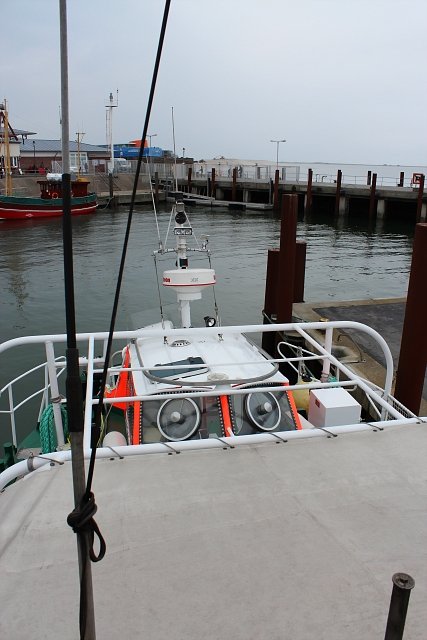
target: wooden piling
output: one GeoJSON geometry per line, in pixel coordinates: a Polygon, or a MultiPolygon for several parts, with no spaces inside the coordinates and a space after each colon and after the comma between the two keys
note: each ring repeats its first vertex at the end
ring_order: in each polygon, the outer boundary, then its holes
{"type": "Polygon", "coordinates": [[[375,217],[376,213],[376,184],[377,174],[373,172],[372,177],[371,188],[370,192],[369,211],[369,218],[371,219],[375,217]]]}
{"type": "MultiPolygon", "coordinates": [[[[277,302],[277,282],[279,266],[279,249],[276,248],[268,250],[264,307],[264,315],[263,324],[270,324],[270,320],[277,312],[276,306],[277,302]]],[[[275,332],[262,333],[262,348],[271,355],[274,355],[275,343],[275,332]]]]}
{"type": "Polygon", "coordinates": [[[111,172],[108,174],[109,182],[109,195],[110,199],[112,199],[114,195],[114,186],[113,179],[113,175],[111,172]]]}
{"type": "Polygon", "coordinates": [[[273,197],[273,209],[276,211],[280,210],[279,209],[279,171],[280,170],[276,169],[275,174],[274,186],[273,197]]]}
{"type": "Polygon", "coordinates": [[[211,185],[211,196],[212,198],[216,198],[216,175],[215,168],[212,168],[212,172],[211,179],[212,180],[211,185]]]}
{"type": "Polygon", "coordinates": [[[304,241],[297,240],[296,245],[295,267],[294,282],[294,289],[293,302],[296,303],[300,302],[304,302],[305,275],[306,259],[306,242],[304,241]]]}
{"type": "Polygon", "coordinates": [[[398,187],[403,187],[404,185],[404,172],[400,172],[400,177],[398,187]]]}
{"type": "Polygon", "coordinates": [[[307,189],[305,203],[305,215],[309,214],[311,212],[312,204],[312,187],[313,171],[310,167],[310,169],[308,169],[308,174],[307,189]]]}
{"type": "Polygon", "coordinates": [[[339,215],[340,205],[341,189],[342,175],[342,171],[338,169],[337,174],[336,185],[335,206],[335,215],[337,216],[339,215]]]}
{"type": "Polygon", "coordinates": [[[236,201],[237,197],[237,167],[234,167],[232,173],[232,198],[231,198],[233,202],[236,201]]]}
{"type": "Polygon", "coordinates": [[[418,192],[417,205],[416,221],[418,224],[421,220],[423,199],[424,184],[425,180],[425,176],[426,175],[422,174],[420,176],[418,192]]]}
{"type": "Polygon", "coordinates": [[[192,167],[189,167],[188,170],[187,179],[188,177],[188,193],[192,193],[192,167]]]}
{"type": "Polygon", "coordinates": [[[427,316],[427,298],[425,289],[427,278],[427,223],[416,224],[415,231],[412,260],[409,282],[401,344],[394,396],[417,416],[420,410],[424,382],[427,362],[427,333],[425,329],[425,320],[427,316]]]}
{"type": "Polygon", "coordinates": [[[277,321],[280,323],[292,322],[292,311],[294,292],[295,260],[296,254],[296,241],[298,198],[297,194],[285,194],[282,198],[282,213],[280,243],[279,268],[276,304],[277,304],[277,321]]]}
{"type": "Polygon", "coordinates": [[[368,171],[367,178],[367,185],[370,186],[371,184],[371,180],[372,172],[370,171],[368,171]]]}

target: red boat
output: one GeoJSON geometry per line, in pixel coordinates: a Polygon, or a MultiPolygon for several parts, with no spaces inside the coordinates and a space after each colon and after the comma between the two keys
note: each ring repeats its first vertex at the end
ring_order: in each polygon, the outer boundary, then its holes
{"type": "MultiPolygon", "coordinates": [[[[57,217],[62,215],[62,185],[61,181],[45,179],[38,181],[41,192],[39,197],[35,197],[8,195],[0,195],[0,219],[6,219],[10,220],[36,218],[57,217]]],[[[96,193],[88,193],[89,180],[80,178],[72,182],[71,215],[78,215],[94,213],[97,206],[96,193]]]]}

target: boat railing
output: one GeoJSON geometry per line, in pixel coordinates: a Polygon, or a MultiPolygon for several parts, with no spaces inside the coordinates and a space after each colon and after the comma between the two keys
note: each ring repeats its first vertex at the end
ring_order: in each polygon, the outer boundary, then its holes
{"type": "MultiPolygon", "coordinates": [[[[278,357],[271,357],[265,354],[266,362],[271,363],[272,376],[280,365],[287,364],[295,368],[313,361],[322,362],[321,379],[289,386],[290,391],[296,388],[309,390],[321,387],[359,387],[382,420],[389,418],[398,419],[411,414],[392,397],[393,362],[390,350],[382,336],[368,326],[355,322],[333,321],[327,322],[295,323],[182,329],[156,328],[117,332],[113,336],[122,346],[134,340],[151,337],[192,337],[196,339],[198,335],[216,335],[218,340],[223,340],[227,334],[260,334],[273,331],[283,334],[296,333],[303,339],[307,347],[294,356],[284,355],[283,348],[288,342],[282,340],[278,345],[278,357]],[[380,390],[356,374],[332,353],[334,329],[355,329],[366,333],[376,340],[383,352],[386,368],[384,389],[380,390]],[[320,341],[314,336],[316,332],[322,332],[324,339],[320,341]],[[330,377],[331,365],[335,370],[336,380],[330,377]]],[[[55,352],[55,348],[63,350],[66,343],[66,335],[48,335],[17,338],[0,345],[0,355],[15,346],[43,344],[46,352],[46,361],[18,376],[1,389],[0,396],[8,395],[7,409],[0,409],[0,413],[9,417],[13,445],[18,445],[16,421],[16,414],[35,397],[41,396],[40,415],[49,402],[61,396],[58,381],[65,368],[65,360],[62,354],[58,356],[55,352]],[[26,378],[38,370],[44,370],[44,383],[22,400],[15,403],[14,389],[26,378]]],[[[92,415],[92,408],[98,401],[93,392],[94,376],[102,370],[108,333],[78,334],[77,338],[81,354],[79,364],[86,377],[85,443],[89,446],[92,415]]],[[[185,379],[177,379],[172,383],[189,397],[205,395],[217,395],[219,386],[224,395],[253,392],[257,383],[261,386],[266,376],[253,380],[246,378],[243,373],[238,385],[235,380],[228,382],[219,380],[215,385],[212,381],[199,382],[196,386],[185,379]],[[251,383],[250,391],[243,388],[251,383]]],[[[60,406],[57,401],[54,405],[56,433],[59,446],[64,444],[60,406]]],[[[116,402],[130,402],[146,400],[148,396],[116,397],[103,400],[107,405],[116,402]]],[[[124,367],[111,366],[108,373],[112,376],[124,371],[124,367]]],[[[154,368],[140,366],[128,370],[148,372],[154,368]]],[[[253,361],[239,363],[243,371],[246,366],[253,365],[253,361]]],[[[200,366],[187,364],[188,371],[200,366]]],[[[174,368],[164,365],[156,370],[174,368]]],[[[156,394],[150,394],[149,399],[157,398],[156,394]]],[[[230,363],[221,363],[222,369],[230,363]]],[[[206,369],[211,365],[207,361],[206,369]]]]}

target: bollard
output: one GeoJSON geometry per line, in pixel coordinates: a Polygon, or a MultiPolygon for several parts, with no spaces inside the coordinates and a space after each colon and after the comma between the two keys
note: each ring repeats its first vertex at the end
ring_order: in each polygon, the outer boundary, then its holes
{"type": "Polygon", "coordinates": [[[295,194],[287,194],[282,196],[282,213],[280,243],[279,270],[276,302],[277,306],[277,321],[280,323],[292,322],[292,311],[294,291],[295,258],[296,254],[296,239],[298,196],[295,194]]]}
{"type": "Polygon", "coordinates": [[[372,172],[370,171],[368,171],[367,178],[367,185],[370,186],[371,184],[371,180],[372,172]]]}
{"type": "Polygon", "coordinates": [[[278,212],[279,206],[279,171],[280,170],[276,169],[275,174],[274,186],[273,197],[273,209],[278,212]]]}
{"type": "Polygon", "coordinates": [[[335,215],[336,217],[339,213],[340,201],[341,191],[342,171],[338,169],[337,173],[336,186],[335,207],[335,215]]]}
{"type": "Polygon", "coordinates": [[[369,210],[369,218],[372,219],[376,214],[376,184],[377,174],[373,172],[372,176],[372,180],[370,193],[369,210]]]}
{"type": "Polygon", "coordinates": [[[398,186],[401,187],[405,186],[404,185],[404,172],[400,172],[400,177],[398,186]]]}
{"type": "Polygon", "coordinates": [[[425,329],[425,320],[427,316],[427,299],[425,285],[427,278],[427,223],[416,224],[412,258],[401,343],[394,394],[397,399],[415,414],[419,414],[421,403],[427,360],[427,333],[425,329]]]}
{"type": "Polygon", "coordinates": [[[421,220],[422,209],[422,205],[424,186],[425,177],[424,174],[420,174],[419,185],[417,203],[417,208],[416,221],[418,224],[421,220]]]}
{"type": "Polygon", "coordinates": [[[397,573],[392,576],[393,588],[390,603],[389,611],[384,640],[402,640],[411,590],[415,587],[415,582],[410,575],[403,573],[397,573]]]}
{"type": "Polygon", "coordinates": [[[307,189],[305,205],[305,215],[311,213],[312,203],[312,188],[313,170],[309,168],[308,172],[308,176],[307,189]]]}

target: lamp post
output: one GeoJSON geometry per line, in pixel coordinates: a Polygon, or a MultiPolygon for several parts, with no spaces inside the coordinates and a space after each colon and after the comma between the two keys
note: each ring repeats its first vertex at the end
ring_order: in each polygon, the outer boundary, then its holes
{"type": "Polygon", "coordinates": [[[184,146],[182,150],[183,152],[183,159],[185,156],[185,148],[184,146]]]}
{"type": "Polygon", "coordinates": [[[34,140],[32,141],[33,147],[33,170],[35,173],[36,168],[35,159],[35,142],[34,140]]]}
{"type": "Polygon", "coordinates": [[[279,150],[279,146],[281,142],[286,142],[285,138],[280,140],[270,140],[270,142],[275,143],[276,143],[276,170],[278,170],[278,164],[279,150]]]}
{"type": "Polygon", "coordinates": [[[151,140],[152,138],[157,136],[157,133],[153,134],[147,134],[147,136],[149,139],[149,147],[151,150],[151,144],[152,146],[151,140]]]}

